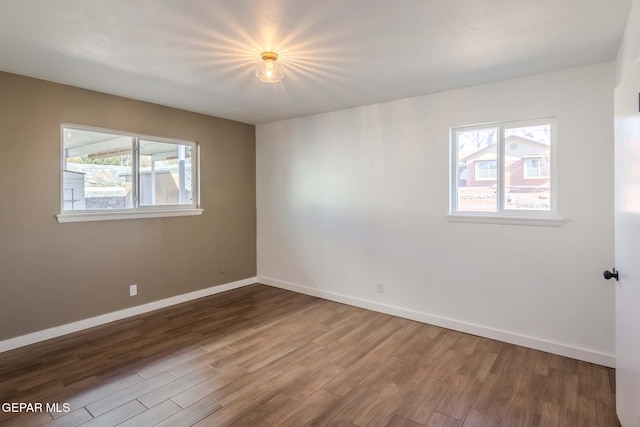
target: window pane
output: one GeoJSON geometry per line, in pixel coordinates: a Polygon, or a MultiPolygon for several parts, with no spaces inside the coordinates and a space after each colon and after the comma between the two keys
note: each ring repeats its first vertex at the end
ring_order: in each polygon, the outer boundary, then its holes
{"type": "Polygon", "coordinates": [[[551,143],[551,126],[547,125],[533,126],[505,129],[505,179],[504,183],[505,199],[505,209],[512,210],[538,210],[547,211],[551,209],[550,179],[551,143]]]}
{"type": "Polygon", "coordinates": [[[64,163],[63,178],[63,210],[123,209],[132,207],[132,166],[133,162],[132,149],[132,138],[124,136],[95,131],[91,131],[63,128],[64,163]]]}
{"type": "Polygon", "coordinates": [[[192,146],[186,145],[144,140],[140,140],[140,163],[139,168],[140,190],[140,205],[145,206],[178,205],[193,203],[192,178],[192,146]]]}
{"type": "Polygon", "coordinates": [[[497,212],[496,186],[497,178],[497,128],[479,130],[460,131],[456,132],[456,144],[458,164],[457,169],[457,212],[497,212]]]}

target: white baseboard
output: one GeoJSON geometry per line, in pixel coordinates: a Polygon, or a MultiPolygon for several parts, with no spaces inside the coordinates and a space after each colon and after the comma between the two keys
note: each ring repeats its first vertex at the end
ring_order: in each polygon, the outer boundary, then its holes
{"type": "Polygon", "coordinates": [[[55,327],[44,330],[5,340],[0,342],[0,352],[6,351],[86,329],[156,310],[189,301],[223,292],[257,283],[257,277],[253,277],[200,290],[164,299],[125,309],[55,327]]]}
{"type": "Polygon", "coordinates": [[[291,283],[262,276],[258,276],[216,286],[137,306],[67,324],[9,339],[0,342],[0,352],[10,350],[130,317],[200,298],[250,285],[256,282],[275,287],[396,316],[501,341],[609,367],[615,367],[615,355],[608,354],[497,329],[385,304],[377,302],[291,283]]]}
{"type": "Polygon", "coordinates": [[[333,301],[363,308],[458,331],[517,345],[609,367],[615,367],[615,355],[608,354],[533,337],[480,325],[465,322],[404,308],[393,306],[359,298],[300,285],[258,275],[258,282],[267,285],[333,301]]]}

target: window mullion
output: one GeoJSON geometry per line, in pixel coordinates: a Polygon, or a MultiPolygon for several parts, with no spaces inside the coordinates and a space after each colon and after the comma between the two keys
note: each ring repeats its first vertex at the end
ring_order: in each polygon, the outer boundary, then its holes
{"type": "Polygon", "coordinates": [[[504,203],[505,195],[504,191],[505,173],[505,169],[506,161],[505,163],[504,131],[503,127],[501,126],[497,128],[498,135],[497,136],[497,173],[496,188],[497,210],[498,213],[504,213],[504,203]]]}

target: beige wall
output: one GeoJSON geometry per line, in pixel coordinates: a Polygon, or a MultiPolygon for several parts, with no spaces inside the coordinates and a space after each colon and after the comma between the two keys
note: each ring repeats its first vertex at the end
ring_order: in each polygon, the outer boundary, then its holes
{"type": "Polygon", "coordinates": [[[168,297],[255,276],[256,272],[255,126],[0,72],[0,340],[9,338],[168,297]],[[203,216],[59,224],[55,217],[60,208],[60,124],[64,122],[115,129],[157,136],[199,141],[201,150],[201,206],[204,210],[203,216]],[[128,297],[128,286],[137,282],[139,296],[128,297]],[[225,267],[225,274],[218,273],[221,266],[225,267]]]}

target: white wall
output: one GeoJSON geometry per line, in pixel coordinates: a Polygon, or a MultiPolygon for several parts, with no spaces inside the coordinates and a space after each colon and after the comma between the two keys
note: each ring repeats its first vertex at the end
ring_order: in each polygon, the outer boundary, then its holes
{"type": "Polygon", "coordinates": [[[634,0],[630,12],[625,31],[624,37],[621,44],[617,60],[617,77],[619,83],[622,79],[623,75],[631,69],[640,59],[640,0],[634,0]]]}
{"type": "Polygon", "coordinates": [[[605,364],[613,365],[614,339],[614,287],[600,277],[603,269],[613,267],[613,89],[615,82],[615,64],[610,62],[447,92],[271,123],[257,126],[258,275],[264,282],[344,301],[398,313],[444,325],[605,364]],[[451,126],[555,116],[558,123],[557,151],[559,214],[569,219],[561,228],[526,226],[448,223],[449,130],[451,126]],[[377,282],[385,283],[385,294],[376,293],[377,282]]]}

